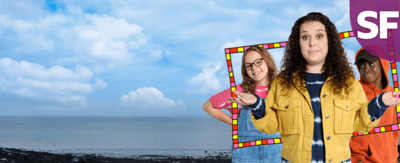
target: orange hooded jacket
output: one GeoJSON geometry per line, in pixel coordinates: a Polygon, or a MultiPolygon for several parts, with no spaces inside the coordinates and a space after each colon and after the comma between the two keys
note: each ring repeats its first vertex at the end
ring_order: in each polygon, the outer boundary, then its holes
{"type": "MultiPolygon", "coordinates": [[[[352,137],[350,141],[351,155],[351,162],[355,163],[359,160],[365,163],[397,163],[397,159],[399,155],[397,150],[399,135],[399,131],[395,131],[391,132],[387,132],[362,136],[352,137]]],[[[381,90],[378,89],[373,83],[369,83],[360,75],[361,80],[359,80],[367,97],[368,100],[370,100],[384,92],[391,92],[395,89],[389,85],[388,73],[389,69],[389,61],[379,58],[384,74],[382,74],[387,80],[386,87],[381,90]]],[[[395,108],[394,106],[390,106],[385,112],[380,119],[378,126],[382,126],[390,124],[396,124],[397,122],[395,108]]],[[[361,48],[356,54],[355,58],[357,59],[359,52],[365,48],[361,48]]],[[[360,71],[357,66],[358,71],[360,71]]]]}

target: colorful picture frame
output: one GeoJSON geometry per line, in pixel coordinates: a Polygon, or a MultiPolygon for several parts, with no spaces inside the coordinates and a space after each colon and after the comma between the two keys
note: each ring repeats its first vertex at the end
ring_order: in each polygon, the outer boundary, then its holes
{"type": "MultiPolygon", "coordinates": [[[[270,145],[282,143],[281,138],[264,139],[252,141],[244,142],[239,142],[238,132],[238,117],[239,119],[238,110],[238,103],[232,103],[232,136],[233,148],[235,149],[254,146],[263,145],[270,145]]],[[[228,70],[231,93],[232,98],[238,96],[232,92],[236,89],[236,84],[233,70],[232,66],[231,55],[235,53],[242,53],[252,45],[247,45],[245,46],[237,47],[225,48],[225,54],[227,65],[228,70]]],[[[352,136],[360,136],[378,133],[389,132],[394,131],[398,131],[400,127],[400,106],[396,106],[397,123],[389,125],[383,126],[378,126],[368,132],[364,133],[353,132],[352,136]]],[[[398,77],[397,70],[396,57],[393,50],[389,52],[390,67],[392,74],[393,80],[393,84],[395,91],[399,91],[398,77]]],[[[273,49],[282,48],[287,46],[288,42],[278,42],[272,43],[256,44],[256,46],[262,47],[266,49],[273,49]]],[[[350,38],[356,36],[356,32],[352,31],[348,31],[339,33],[341,39],[350,38]]],[[[388,47],[393,46],[392,30],[388,30],[388,47]]],[[[395,97],[399,98],[399,94],[395,97]]],[[[393,49],[392,47],[388,49],[393,49]]]]}

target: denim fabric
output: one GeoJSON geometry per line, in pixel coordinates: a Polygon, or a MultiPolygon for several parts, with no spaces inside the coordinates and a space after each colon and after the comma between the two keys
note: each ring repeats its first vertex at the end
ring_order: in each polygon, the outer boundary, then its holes
{"type": "MultiPolygon", "coordinates": [[[[235,163],[277,163],[281,162],[281,156],[282,144],[276,144],[272,145],[264,145],[248,147],[236,149],[233,149],[232,154],[232,162],[235,163]]],[[[255,128],[251,119],[251,110],[244,106],[241,110],[238,123],[238,130],[239,142],[245,142],[263,139],[273,138],[277,138],[282,136],[278,132],[271,135],[263,133],[255,128]]]]}

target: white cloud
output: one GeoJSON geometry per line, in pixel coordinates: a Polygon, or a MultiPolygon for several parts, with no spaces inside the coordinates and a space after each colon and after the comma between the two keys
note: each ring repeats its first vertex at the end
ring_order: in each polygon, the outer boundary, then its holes
{"type": "Polygon", "coordinates": [[[226,36],[223,34],[227,34],[223,31],[229,30],[233,32],[234,33],[239,32],[236,30],[231,28],[232,26],[236,26],[238,24],[214,22],[209,22],[211,23],[206,23],[197,25],[195,26],[184,28],[177,32],[176,38],[186,41],[189,40],[196,40],[200,38],[203,38],[212,37],[216,35],[219,36],[226,36]]]}
{"type": "Polygon", "coordinates": [[[262,11],[258,11],[253,9],[249,9],[245,7],[237,8],[232,8],[232,7],[211,1],[174,1],[162,2],[160,1],[156,3],[149,2],[147,9],[140,6],[147,2],[128,1],[124,2],[119,1],[119,2],[110,4],[115,10],[111,11],[116,15],[120,17],[125,17],[135,19],[153,19],[146,21],[152,23],[155,21],[159,22],[163,25],[158,28],[169,28],[180,24],[187,25],[188,23],[197,22],[202,19],[209,16],[210,13],[213,18],[222,16],[229,17],[235,17],[241,19],[245,19],[247,21],[261,15],[262,11]],[[158,9],[163,7],[163,10],[158,9]],[[157,15],[158,19],[154,16],[157,15]]]}
{"type": "MultiPolygon", "coordinates": [[[[224,88],[228,88],[229,86],[228,80],[229,76],[228,76],[226,64],[226,60],[225,60],[212,64],[203,64],[202,72],[195,76],[190,78],[187,80],[188,86],[186,90],[187,93],[194,93],[203,94],[208,93],[212,91],[219,91],[224,88]],[[221,65],[224,67],[221,69],[221,65]]],[[[240,66],[241,64],[241,60],[243,53],[234,53],[236,54],[231,54],[231,58],[234,75],[236,84],[240,84],[242,81],[241,70],[240,66]]],[[[224,51],[221,49],[241,46],[245,45],[241,39],[237,39],[233,42],[227,42],[221,46],[220,51],[224,51]]]]}
{"type": "Polygon", "coordinates": [[[34,99],[53,100],[66,104],[74,104],[78,103],[82,106],[87,106],[86,100],[86,96],[93,91],[93,87],[103,89],[107,87],[107,83],[104,80],[96,78],[96,83],[91,86],[90,83],[93,77],[91,70],[83,66],[76,66],[74,70],[68,69],[61,66],[55,66],[48,68],[46,68],[39,64],[23,61],[18,62],[9,58],[2,58],[0,61],[0,91],[34,99]]]}
{"type": "Polygon", "coordinates": [[[348,11],[349,7],[350,4],[348,0],[336,0],[334,3],[334,4],[336,7],[337,8],[343,13],[348,11]]]}
{"type": "Polygon", "coordinates": [[[212,68],[204,68],[203,71],[196,76],[193,77],[187,80],[188,83],[190,87],[187,90],[188,93],[201,93],[199,94],[207,93],[210,91],[215,90],[219,90],[222,88],[221,83],[219,80],[221,80],[221,78],[216,76],[217,72],[222,68],[220,67],[222,66],[218,65],[212,68]]]}
{"type": "Polygon", "coordinates": [[[349,13],[349,9],[347,9],[346,13],[344,15],[341,19],[336,21],[335,24],[335,25],[341,33],[341,30],[346,31],[348,31],[352,29],[351,26],[349,13]]]}
{"type": "Polygon", "coordinates": [[[237,40],[234,41],[236,42],[230,42],[228,41],[227,43],[223,44],[222,48],[225,49],[223,48],[237,47],[245,45],[244,44],[242,40],[241,39],[237,39],[237,40]]]}
{"type": "Polygon", "coordinates": [[[165,97],[163,93],[157,89],[153,87],[143,87],[135,90],[137,91],[131,91],[126,95],[122,95],[119,101],[121,108],[119,109],[122,113],[132,115],[161,115],[181,113],[182,111],[186,110],[186,106],[183,101],[170,99],[165,97]]]}
{"type": "MultiPolygon", "coordinates": [[[[213,65],[205,64],[202,66],[206,67],[202,69],[202,72],[195,76],[188,79],[187,82],[189,87],[187,88],[186,92],[190,93],[194,93],[203,94],[208,93],[212,91],[219,91],[224,88],[229,88],[229,83],[227,82],[229,77],[227,71],[226,59],[220,62],[213,65]],[[221,65],[224,67],[221,69],[221,65]]],[[[234,53],[236,54],[231,54],[231,58],[234,75],[236,84],[240,84],[243,80],[242,79],[241,70],[240,66],[243,53],[234,53]]],[[[241,39],[237,39],[233,42],[229,41],[221,46],[221,52],[225,48],[236,47],[245,45],[241,39]]]]}
{"type": "Polygon", "coordinates": [[[28,19],[24,19],[16,18],[11,15],[0,15],[0,30],[3,34],[5,29],[18,37],[18,41],[12,49],[19,52],[39,54],[39,52],[45,51],[51,53],[62,54],[65,50],[70,53],[73,51],[76,52],[59,58],[55,58],[55,63],[64,65],[69,64],[83,64],[89,66],[96,73],[104,71],[109,71],[114,68],[137,60],[146,61],[153,61],[162,58],[163,54],[162,47],[148,42],[151,36],[143,33],[143,27],[136,24],[128,22],[123,18],[118,18],[104,14],[102,15],[83,13],[79,7],[67,6],[64,12],[43,15],[28,19]],[[149,53],[152,55],[138,55],[143,51],[147,51],[144,53],[149,53]],[[145,47],[146,50],[140,50],[145,47]]]}
{"type": "MultiPolygon", "coordinates": [[[[255,10],[251,9],[234,9],[225,7],[221,7],[215,4],[215,2],[206,2],[207,3],[203,6],[207,9],[213,12],[227,14],[227,15],[238,16],[244,16],[255,17],[259,15],[260,15],[260,11],[255,10]]],[[[204,3],[205,2],[200,2],[200,3],[204,3]]]]}
{"type": "Polygon", "coordinates": [[[162,53],[163,53],[162,49],[150,49],[150,59],[152,60],[156,60],[162,58],[162,53]]]}
{"type": "Polygon", "coordinates": [[[95,78],[95,82],[96,81],[93,85],[93,88],[96,89],[103,89],[107,88],[108,85],[107,82],[106,83],[103,79],[95,78]]]}
{"type": "Polygon", "coordinates": [[[44,3],[44,1],[24,0],[19,0],[17,1],[2,1],[0,7],[0,15],[4,14],[9,15],[11,15],[22,18],[31,18],[41,16],[46,13],[43,9],[44,3]]]}
{"type": "Polygon", "coordinates": [[[96,40],[105,38],[114,39],[125,39],[130,37],[133,35],[142,35],[141,30],[142,32],[142,27],[139,26],[135,24],[131,24],[127,22],[123,19],[117,19],[113,17],[106,15],[99,16],[95,14],[93,15],[86,14],[84,15],[86,19],[86,20],[90,22],[87,26],[77,27],[75,29],[79,38],[87,40],[96,40]]]}
{"type": "Polygon", "coordinates": [[[280,49],[276,49],[268,50],[273,57],[275,62],[276,68],[277,66],[278,71],[280,70],[281,62],[283,58],[285,49],[283,48],[278,48],[280,49]]]}
{"type": "MultiPolygon", "coordinates": [[[[82,60],[94,64],[94,71],[105,71],[113,68],[119,65],[126,63],[132,59],[133,57],[134,50],[139,48],[146,44],[150,37],[142,33],[143,28],[136,24],[127,23],[125,19],[120,19],[105,15],[99,16],[95,14],[83,14],[83,21],[71,30],[67,28],[62,30],[61,36],[66,44],[77,52],[82,60]]],[[[161,54],[150,56],[156,58],[161,58],[161,54]]],[[[65,61],[69,59],[62,59],[65,61]]]]}
{"type": "MultiPolygon", "coordinates": [[[[105,15],[100,16],[95,14],[82,14],[83,19],[81,23],[74,26],[72,30],[68,28],[63,29],[61,36],[66,44],[68,46],[75,50],[76,53],[79,54],[78,61],[82,61],[85,63],[89,63],[93,64],[92,70],[96,73],[99,73],[104,71],[108,71],[122,65],[136,61],[139,62],[150,62],[163,58],[163,52],[162,47],[149,42],[147,41],[152,37],[142,32],[143,28],[136,24],[127,22],[124,18],[116,18],[111,16],[105,15]],[[149,55],[139,55],[142,53],[151,54],[149,55]]],[[[58,61],[60,63],[69,61],[74,63],[76,57],[72,58],[64,58],[58,61]]]]}
{"type": "Polygon", "coordinates": [[[358,70],[357,69],[356,65],[354,65],[355,60],[355,56],[356,52],[352,50],[345,48],[346,53],[347,57],[348,58],[351,65],[356,75],[356,78],[359,79],[360,79],[360,75],[358,70]]]}
{"type": "MultiPolygon", "coordinates": [[[[243,53],[233,53],[235,54],[231,54],[232,68],[233,68],[234,76],[236,84],[241,84],[243,80],[242,77],[241,73],[241,69],[242,59],[243,53]]],[[[229,41],[222,46],[222,48],[227,48],[243,46],[245,45],[241,39],[238,39],[234,42],[229,42],[229,41]]],[[[228,77],[227,73],[224,73],[222,77],[226,80],[222,80],[224,81],[228,81],[228,77]]],[[[224,60],[223,65],[226,66],[227,66],[226,60],[225,62],[224,60]]],[[[225,87],[229,87],[229,85],[223,85],[225,89],[225,87]]],[[[222,70],[226,70],[227,67],[226,68],[224,67],[224,69],[222,70]]],[[[228,72],[226,71],[224,71],[224,72],[228,72]]]]}
{"type": "Polygon", "coordinates": [[[165,55],[168,56],[172,55],[172,52],[170,50],[166,49],[165,50],[165,55]]]}
{"type": "Polygon", "coordinates": [[[303,16],[309,13],[310,12],[320,12],[324,14],[324,15],[328,15],[337,14],[337,9],[330,7],[317,7],[310,5],[305,4],[298,7],[292,8],[294,7],[287,7],[282,10],[285,15],[295,17],[303,16]]]}
{"type": "Polygon", "coordinates": [[[240,33],[249,28],[250,24],[256,23],[263,12],[243,7],[241,8],[235,8],[217,3],[208,1],[169,1],[168,3],[160,2],[151,4],[149,8],[136,7],[144,4],[131,1],[126,2],[119,2],[111,4],[114,10],[112,10],[113,14],[119,17],[123,17],[129,20],[133,20],[141,22],[145,27],[153,28],[157,24],[156,28],[158,32],[168,33],[168,37],[175,40],[188,41],[186,40],[197,41],[199,39],[203,39],[217,36],[226,37],[234,33],[240,33]],[[246,20],[246,23],[239,21],[230,22],[231,19],[246,20]],[[186,6],[184,7],[178,7],[176,6],[186,6]],[[159,10],[159,8],[163,8],[163,10],[159,10]]]}
{"type": "Polygon", "coordinates": [[[0,15],[0,27],[14,31],[21,43],[22,47],[16,50],[25,52],[48,51],[53,51],[54,41],[50,39],[45,37],[45,34],[50,27],[55,25],[60,22],[64,21],[64,17],[56,15],[52,15],[44,19],[35,20],[37,19],[30,20],[10,19],[9,16],[0,15]]]}
{"type": "Polygon", "coordinates": [[[75,71],[71,70],[72,69],[67,69],[61,66],[54,66],[47,69],[40,64],[23,61],[18,62],[13,60],[9,58],[2,58],[0,61],[0,70],[1,68],[0,74],[6,75],[11,77],[16,78],[21,76],[35,79],[44,80],[78,80],[87,81],[91,79],[93,75],[90,69],[83,66],[76,66],[75,71]]]}

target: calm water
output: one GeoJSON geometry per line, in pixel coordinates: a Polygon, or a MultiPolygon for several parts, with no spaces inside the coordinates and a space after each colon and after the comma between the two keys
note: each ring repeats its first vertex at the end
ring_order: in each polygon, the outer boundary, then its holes
{"type": "Polygon", "coordinates": [[[116,157],[133,157],[139,155],[162,155],[185,156],[205,156],[213,153],[213,151],[230,153],[231,145],[231,127],[223,123],[212,118],[127,118],[117,117],[113,118],[97,117],[26,117],[0,117],[0,147],[19,148],[38,151],[47,151],[55,153],[77,153],[98,154],[116,157]]]}

